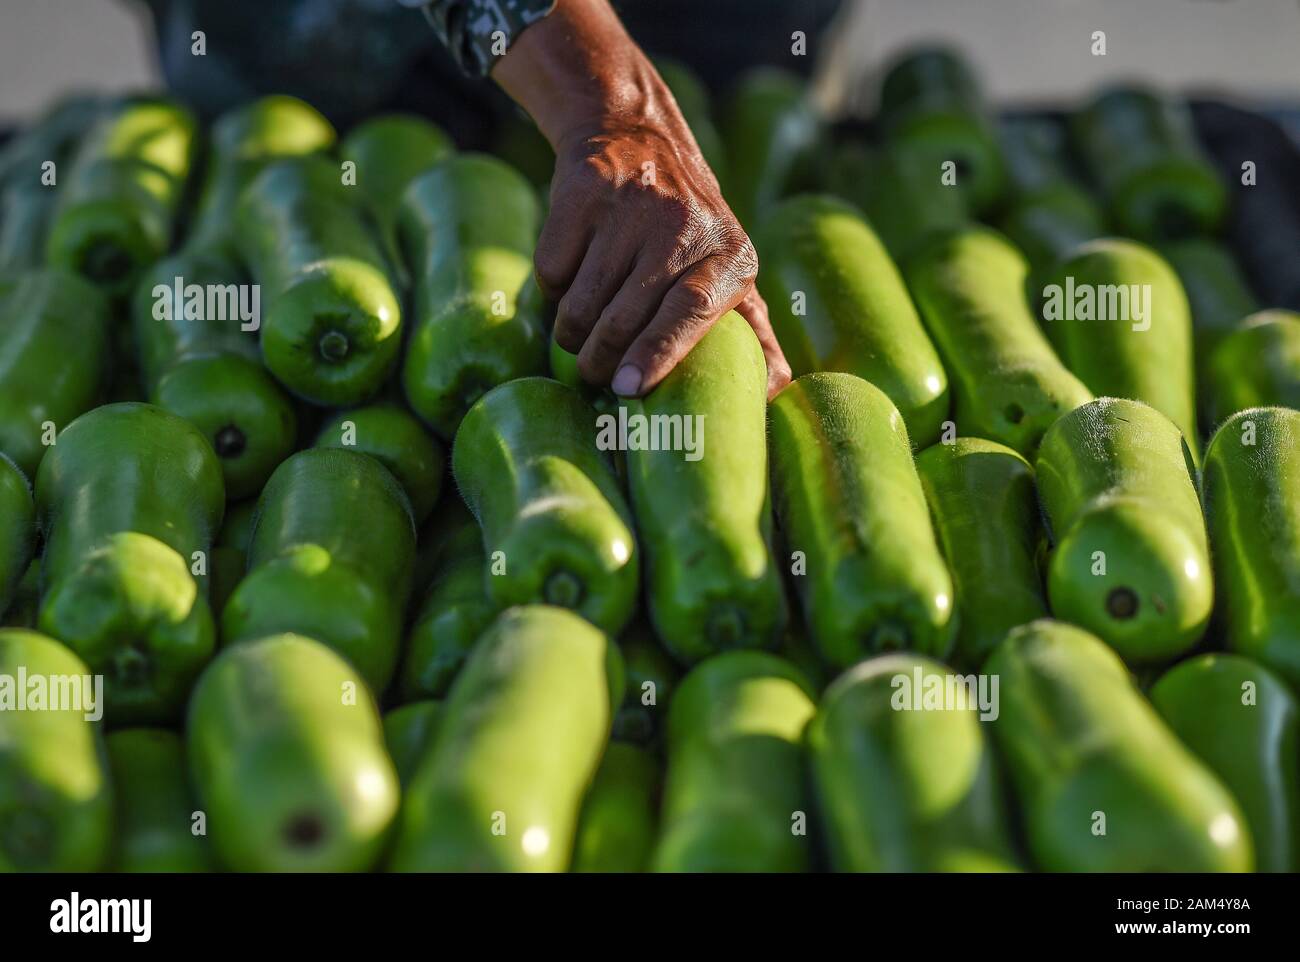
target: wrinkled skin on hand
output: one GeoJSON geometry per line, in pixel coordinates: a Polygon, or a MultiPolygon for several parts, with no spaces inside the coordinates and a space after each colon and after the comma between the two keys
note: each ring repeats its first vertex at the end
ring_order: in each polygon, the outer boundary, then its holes
{"type": "Polygon", "coordinates": [[[610,386],[621,396],[640,396],[654,388],[722,314],[734,308],[752,325],[767,358],[770,396],[790,381],[790,370],[770,326],[767,309],[754,284],[759,265],[754,246],[729,207],[671,93],[648,60],[628,36],[605,0],[559,0],[553,12],[524,31],[493,71],[492,77],[531,115],[556,151],[550,211],[537,245],[535,260],[539,287],[557,306],[555,338],[561,348],[577,355],[579,373],[590,383],[610,386]]]}

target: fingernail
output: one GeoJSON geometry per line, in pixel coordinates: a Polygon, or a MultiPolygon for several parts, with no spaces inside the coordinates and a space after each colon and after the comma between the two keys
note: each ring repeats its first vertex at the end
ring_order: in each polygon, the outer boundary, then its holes
{"type": "Polygon", "coordinates": [[[615,394],[622,396],[635,396],[639,390],[642,378],[642,373],[635,365],[625,364],[618,369],[612,381],[611,388],[615,394]]]}

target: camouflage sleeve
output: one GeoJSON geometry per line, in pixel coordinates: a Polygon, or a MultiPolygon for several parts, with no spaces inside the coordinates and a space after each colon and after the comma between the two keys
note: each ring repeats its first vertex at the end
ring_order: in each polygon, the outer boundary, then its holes
{"type": "Polygon", "coordinates": [[[422,8],[433,29],[462,70],[470,74],[487,75],[499,56],[503,54],[526,27],[550,13],[557,0],[398,0],[405,6],[422,8]]]}

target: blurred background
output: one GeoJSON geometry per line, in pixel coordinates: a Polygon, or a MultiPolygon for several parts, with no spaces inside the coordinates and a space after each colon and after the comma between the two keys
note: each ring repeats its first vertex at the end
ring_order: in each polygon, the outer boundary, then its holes
{"type": "MultiPolygon", "coordinates": [[[[836,25],[818,40],[810,37],[809,55],[819,57],[819,94],[830,108],[869,109],[860,91],[875,89],[867,80],[899,49],[919,41],[946,40],[963,49],[980,73],[992,101],[1015,106],[1068,106],[1105,81],[1138,77],[1187,92],[1249,101],[1260,107],[1300,107],[1300,0],[843,0],[836,25]],[[1091,55],[1094,30],[1107,32],[1107,56],[1091,55]]],[[[26,119],[65,89],[129,90],[158,85],[160,73],[155,40],[143,0],[0,0],[0,126],[26,119]]],[[[322,0],[312,6],[322,19],[349,5],[338,0],[322,0]]],[[[822,8],[812,0],[783,0],[793,23],[800,9],[822,8]]],[[[756,39],[765,27],[751,15],[741,26],[756,39]]],[[[665,0],[640,0],[615,5],[666,8],[665,0]]],[[[716,37],[681,38],[682,44],[717,44],[716,37]]],[[[374,7],[397,0],[349,0],[354,5],[374,7]]],[[[153,0],[155,6],[186,7],[186,0],[153,0]]],[[[732,0],[691,0],[717,6],[732,0]]],[[[737,9],[756,9],[746,0],[737,9]]]]}

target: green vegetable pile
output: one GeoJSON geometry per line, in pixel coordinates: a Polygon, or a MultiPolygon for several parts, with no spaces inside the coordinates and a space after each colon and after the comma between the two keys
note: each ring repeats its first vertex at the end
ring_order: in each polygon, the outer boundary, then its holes
{"type": "Polygon", "coordinates": [[[531,276],[542,205],[536,187],[501,158],[463,152],[419,117],[377,116],[342,138],[310,105],[280,95],[253,102],[203,129],[185,106],[159,98],[67,100],[0,150],[0,870],[13,871],[1296,871],[1300,858],[1300,315],[1259,304],[1217,234],[1230,194],[1196,142],[1184,104],[1144,90],[1112,90],[1061,123],[991,119],[968,67],[950,51],[919,50],[886,73],[872,138],[823,124],[800,81],[770,69],[742,79],[714,123],[706,94],[683,67],[663,66],[762,256],[759,286],[797,379],[769,403],[763,352],[745,320],[728,312],[649,396],[624,402],[580,382],[531,276]]]}

